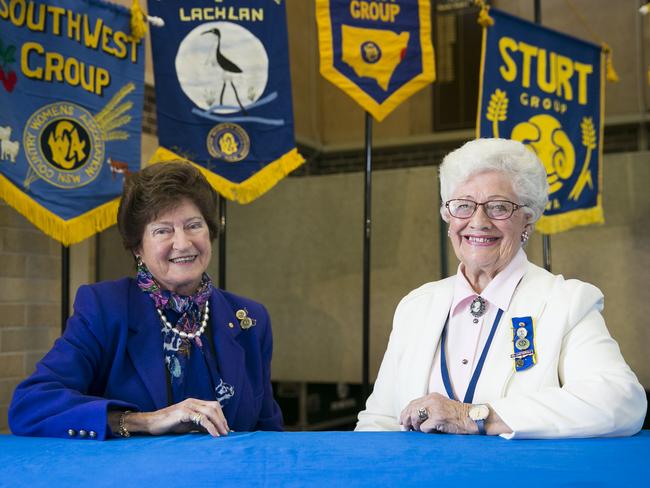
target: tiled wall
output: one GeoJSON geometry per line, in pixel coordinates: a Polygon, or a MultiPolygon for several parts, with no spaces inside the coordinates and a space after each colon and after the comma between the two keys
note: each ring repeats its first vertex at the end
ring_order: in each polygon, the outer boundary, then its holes
{"type": "Polygon", "coordinates": [[[39,231],[7,204],[0,200],[0,278],[0,431],[7,431],[7,411],[15,385],[33,370],[34,365],[51,346],[60,331],[60,261],[61,248],[59,244],[39,231]]]}

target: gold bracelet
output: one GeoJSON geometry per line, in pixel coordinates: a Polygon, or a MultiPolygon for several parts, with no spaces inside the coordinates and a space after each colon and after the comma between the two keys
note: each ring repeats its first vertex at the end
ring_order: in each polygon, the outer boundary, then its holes
{"type": "Polygon", "coordinates": [[[127,438],[131,436],[130,432],[127,429],[124,423],[126,416],[132,412],[128,410],[125,410],[121,415],[119,419],[119,432],[118,432],[121,437],[127,438]]]}

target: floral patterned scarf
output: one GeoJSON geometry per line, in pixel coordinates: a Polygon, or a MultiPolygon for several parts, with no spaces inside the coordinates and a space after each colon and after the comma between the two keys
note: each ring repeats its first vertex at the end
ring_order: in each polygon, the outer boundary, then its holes
{"type": "MultiPolygon", "coordinates": [[[[139,261],[137,267],[137,283],[140,289],[151,297],[157,308],[163,312],[171,323],[173,323],[169,315],[180,315],[174,326],[178,330],[193,334],[200,328],[203,309],[211,294],[213,285],[209,276],[204,272],[200,285],[195,293],[189,296],[184,296],[162,289],[144,263],[139,261]]],[[[193,341],[206,358],[210,375],[213,381],[217,381],[216,385],[221,383],[218,373],[216,364],[208,347],[204,348],[201,337],[195,337],[194,339],[182,338],[176,333],[162,325],[161,330],[163,337],[163,347],[166,365],[170,374],[172,393],[175,403],[183,399],[185,374],[192,345],[189,341],[193,341]]]]}

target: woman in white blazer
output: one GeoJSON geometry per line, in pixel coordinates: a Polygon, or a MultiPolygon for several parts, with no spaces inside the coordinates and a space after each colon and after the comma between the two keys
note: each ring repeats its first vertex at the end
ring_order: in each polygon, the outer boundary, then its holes
{"type": "Polygon", "coordinates": [[[507,438],[547,438],[633,435],[641,429],[647,406],[645,393],[607,329],[602,314],[603,296],[599,289],[587,283],[552,274],[528,262],[523,248],[548,202],[549,181],[553,192],[558,182],[549,177],[537,156],[518,141],[499,139],[480,139],[469,142],[446,156],[440,168],[442,216],[449,225],[448,235],[460,263],[456,276],[421,286],[404,297],[396,309],[390,340],[371,396],[359,417],[356,430],[418,430],[424,432],[501,435],[507,438]]]}

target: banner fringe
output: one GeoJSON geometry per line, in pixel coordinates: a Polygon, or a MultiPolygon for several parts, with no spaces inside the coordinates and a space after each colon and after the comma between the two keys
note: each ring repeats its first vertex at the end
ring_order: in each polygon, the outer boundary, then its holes
{"type": "Polygon", "coordinates": [[[152,164],[180,160],[190,162],[200,170],[215,190],[228,199],[243,204],[248,204],[265,193],[273,187],[282,179],[305,162],[303,156],[299,154],[296,148],[289,151],[241,183],[235,183],[218,175],[198,164],[163,147],[159,147],[148,163],[152,164]]]}
{"type": "Polygon", "coordinates": [[[20,190],[3,175],[0,175],[0,198],[4,200],[19,213],[45,234],[66,246],[78,243],[97,233],[102,231],[115,224],[117,219],[117,210],[119,203],[119,197],[97,207],[86,213],[69,220],[62,219],[36,202],[20,190]]]}
{"type": "Polygon", "coordinates": [[[543,234],[554,234],[566,231],[578,226],[585,226],[593,224],[604,224],[604,213],[600,203],[595,207],[584,209],[580,209],[561,214],[550,216],[543,215],[536,224],[536,230],[543,234]]]}

